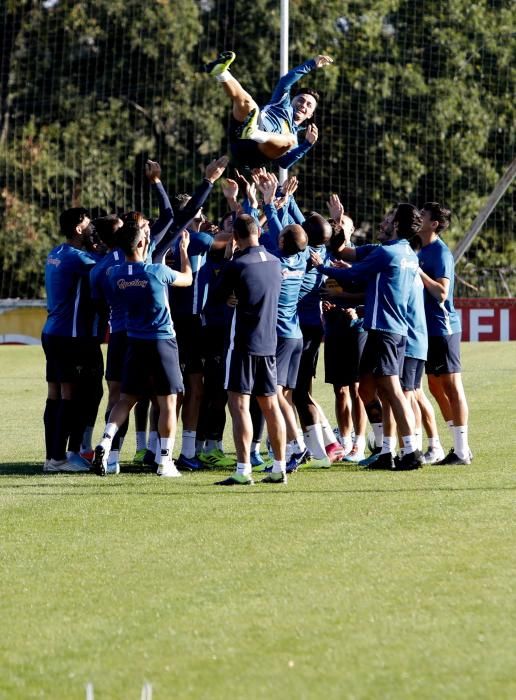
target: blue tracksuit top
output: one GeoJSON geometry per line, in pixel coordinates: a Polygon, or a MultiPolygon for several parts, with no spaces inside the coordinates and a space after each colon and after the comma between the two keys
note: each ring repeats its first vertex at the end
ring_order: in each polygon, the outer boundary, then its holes
{"type": "MultiPolygon", "coordinates": [[[[174,315],[201,315],[207,299],[211,272],[206,266],[208,254],[213,242],[213,238],[211,234],[200,232],[190,232],[190,240],[188,248],[188,255],[192,270],[192,285],[184,288],[174,288],[171,292],[171,299],[174,315]]],[[[180,238],[176,238],[173,248],[173,259],[172,268],[180,272],[180,260],[179,247],[181,242],[180,238]]]]}
{"type": "Polygon", "coordinates": [[[151,264],[139,262],[123,262],[122,264],[112,267],[108,274],[110,284],[121,305],[125,308],[126,318],[126,329],[128,337],[147,340],[175,338],[175,333],[171,316],[168,295],[168,288],[177,279],[177,272],[161,264],[151,264]]]}
{"type": "Polygon", "coordinates": [[[237,252],[232,260],[227,262],[220,275],[214,297],[225,301],[232,292],[238,300],[231,328],[230,346],[242,352],[258,356],[272,356],[276,354],[277,336],[276,332],[278,304],[282,279],[280,263],[276,257],[267,252],[263,246],[259,245],[237,252]]]}
{"type": "MultiPolygon", "coordinates": [[[[259,121],[259,125],[262,130],[275,133],[286,133],[296,134],[305,127],[297,126],[294,122],[294,112],[291,102],[290,91],[292,86],[301,78],[315,68],[315,59],[310,59],[281,77],[276,86],[268,104],[261,109],[259,121]]],[[[284,155],[274,161],[278,166],[287,169],[304,156],[312,146],[306,139],[299,145],[294,147],[284,155]]]]}
{"type": "Polygon", "coordinates": [[[405,238],[388,242],[375,248],[360,262],[355,263],[349,270],[322,266],[318,268],[321,273],[344,283],[362,280],[367,281],[364,323],[365,330],[377,330],[407,336],[407,309],[408,299],[415,275],[418,274],[418,259],[405,238]]]}
{"type": "Polygon", "coordinates": [[[407,340],[405,352],[405,356],[427,361],[426,360],[428,351],[428,337],[425,312],[424,299],[424,286],[419,274],[417,273],[410,291],[407,308],[407,340]]]}
{"type": "Polygon", "coordinates": [[[419,263],[423,271],[434,280],[446,277],[450,281],[447,299],[442,304],[425,289],[424,294],[425,309],[428,332],[428,336],[441,336],[450,335],[461,331],[460,317],[455,309],[453,300],[454,290],[454,263],[453,256],[447,245],[438,237],[435,241],[424,247],[418,252],[419,263]]]}
{"type": "Polygon", "coordinates": [[[297,308],[298,304],[299,294],[310,255],[309,248],[289,256],[283,254],[278,247],[278,238],[282,229],[277,216],[277,211],[274,204],[269,204],[264,207],[269,227],[269,235],[266,247],[279,260],[281,265],[282,279],[278,310],[277,333],[278,337],[291,338],[302,338],[297,308]]]}
{"type": "MultiPolygon", "coordinates": [[[[298,305],[298,311],[301,325],[312,326],[322,326],[321,313],[321,301],[319,292],[326,280],[326,275],[322,270],[314,267],[309,258],[305,275],[301,286],[298,305]]],[[[326,265],[330,260],[330,252],[325,245],[307,247],[309,251],[318,253],[326,265]]]]}
{"type": "Polygon", "coordinates": [[[89,277],[90,271],[96,263],[95,259],[89,254],[67,243],[63,243],[52,250],[48,255],[45,266],[45,282],[48,317],[43,329],[44,334],[71,337],[92,337],[93,333],[94,311],[90,296],[89,277]]]}
{"type": "Polygon", "coordinates": [[[92,299],[98,302],[102,302],[109,307],[109,327],[111,333],[125,331],[125,309],[117,295],[113,289],[109,279],[109,273],[112,268],[125,262],[125,257],[123,252],[119,249],[114,249],[103,258],[90,272],[90,283],[92,299]]]}

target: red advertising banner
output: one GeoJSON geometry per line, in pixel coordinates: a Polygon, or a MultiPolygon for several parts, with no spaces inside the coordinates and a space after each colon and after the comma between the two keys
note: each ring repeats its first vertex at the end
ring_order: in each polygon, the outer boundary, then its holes
{"type": "Polygon", "coordinates": [[[516,299],[510,298],[456,298],[454,303],[461,316],[462,328],[462,341],[476,342],[481,341],[503,341],[516,340],[516,299]]]}

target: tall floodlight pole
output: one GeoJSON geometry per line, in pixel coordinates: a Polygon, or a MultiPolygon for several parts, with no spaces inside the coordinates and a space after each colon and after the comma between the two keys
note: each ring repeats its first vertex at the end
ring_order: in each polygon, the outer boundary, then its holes
{"type": "MultiPolygon", "coordinates": [[[[288,72],[289,68],[288,52],[289,50],[289,0],[281,0],[280,21],[280,78],[288,72]]],[[[279,181],[281,185],[287,178],[287,169],[279,168],[279,181]]]]}

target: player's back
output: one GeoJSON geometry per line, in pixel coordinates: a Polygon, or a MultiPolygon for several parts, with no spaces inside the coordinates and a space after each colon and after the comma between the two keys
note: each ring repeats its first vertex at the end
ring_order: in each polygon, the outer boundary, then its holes
{"type": "Polygon", "coordinates": [[[120,302],[124,306],[126,315],[126,328],[128,337],[151,340],[171,338],[175,337],[168,298],[168,286],[173,284],[178,273],[161,264],[151,264],[140,262],[126,262],[121,265],[113,267],[109,274],[110,282],[120,302]]]}
{"type": "Polygon", "coordinates": [[[235,346],[251,354],[266,356],[274,355],[276,350],[276,330],[278,307],[282,279],[280,262],[276,257],[266,251],[263,246],[252,246],[239,253],[230,264],[234,268],[232,276],[235,281],[234,292],[238,300],[235,319],[235,346]]]}
{"type": "Polygon", "coordinates": [[[45,334],[71,337],[88,336],[92,335],[93,317],[93,309],[90,301],[89,280],[89,272],[95,264],[94,258],[87,253],[65,242],[54,248],[47,257],[45,268],[45,282],[48,317],[43,330],[45,334]]]}

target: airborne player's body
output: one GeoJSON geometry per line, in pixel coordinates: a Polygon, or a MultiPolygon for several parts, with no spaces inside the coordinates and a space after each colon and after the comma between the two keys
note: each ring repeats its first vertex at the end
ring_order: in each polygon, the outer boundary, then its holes
{"type": "Polygon", "coordinates": [[[254,99],[230,72],[229,67],[235,58],[234,52],[223,52],[212,62],[206,65],[203,70],[220,82],[232,102],[232,113],[229,134],[229,139],[233,156],[237,164],[249,168],[261,167],[271,161],[282,168],[289,168],[306,154],[318,139],[318,129],[311,121],[319,100],[319,94],[310,88],[302,89],[291,99],[290,90],[297,81],[312,70],[332,63],[330,56],[318,55],[290,71],[279,80],[269,102],[260,110],[254,99]],[[307,124],[304,141],[298,145],[298,133],[305,128],[307,124]]]}

